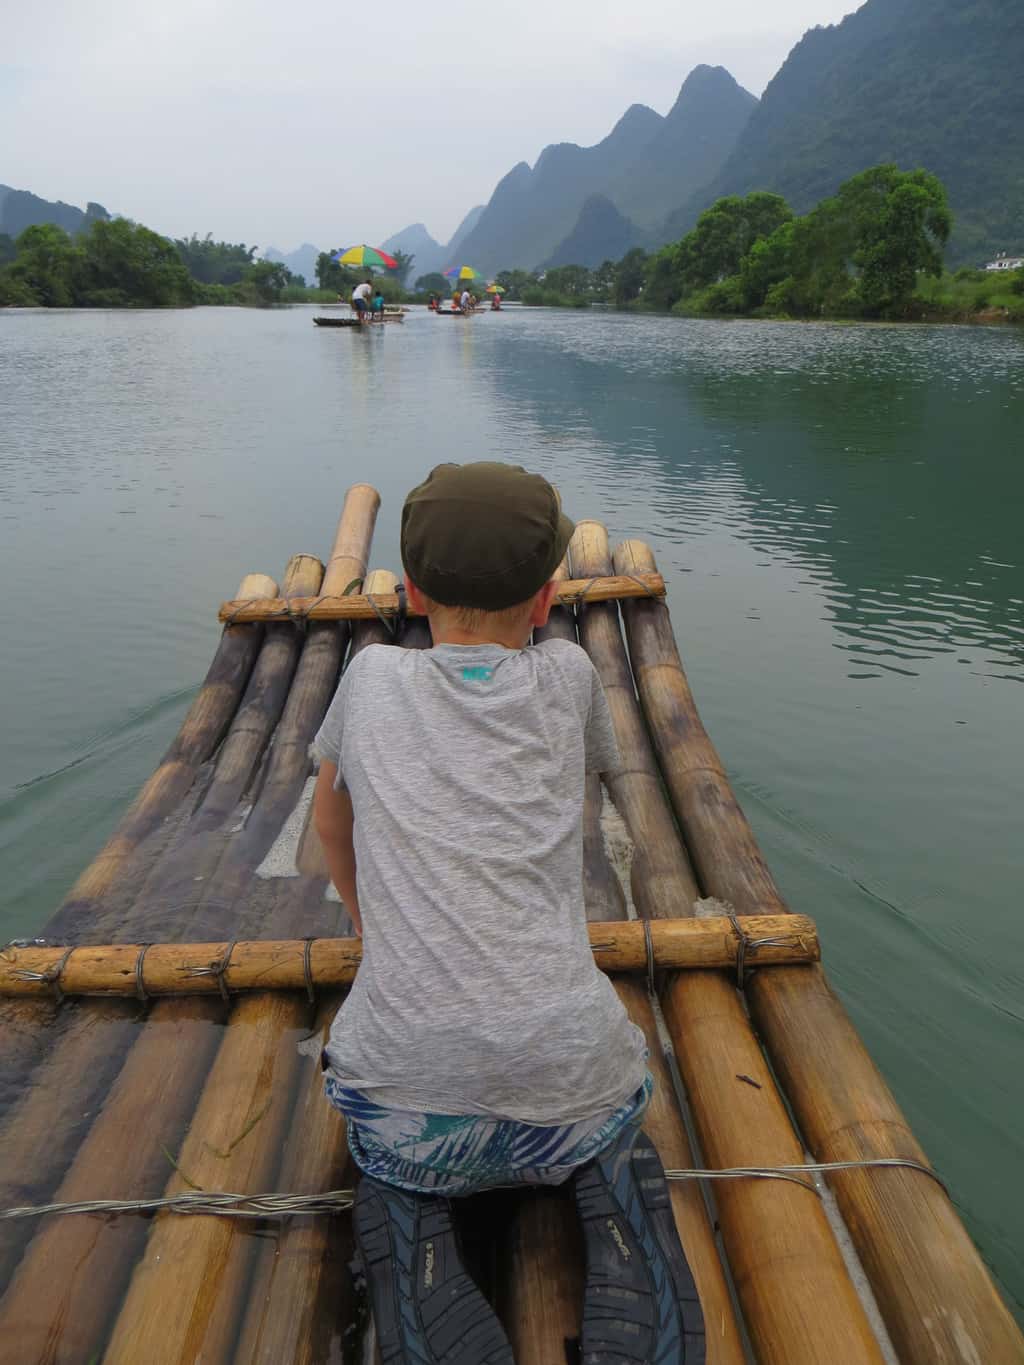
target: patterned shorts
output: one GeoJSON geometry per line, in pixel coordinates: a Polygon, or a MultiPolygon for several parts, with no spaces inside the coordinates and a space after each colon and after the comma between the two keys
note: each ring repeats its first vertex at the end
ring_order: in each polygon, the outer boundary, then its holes
{"type": "Polygon", "coordinates": [[[392,1185],[421,1193],[438,1192],[454,1196],[521,1184],[561,1184],[579,1166],[609,1146],[628,1125],[640,1123],[652,1093],[653,1081],[649,1071],[639,1089],[619,1109],[602,1118],[565,1125],[541,1126],[510,1120],[494,1120],[474,1115],[443,1115],[391,1109],[378,1105],[363,1092],[346,1087],[329,1075],[324,1079],[327,1098],[348,1120],[348,1145],[354,1160],[363,1172],[392,1185]]]}

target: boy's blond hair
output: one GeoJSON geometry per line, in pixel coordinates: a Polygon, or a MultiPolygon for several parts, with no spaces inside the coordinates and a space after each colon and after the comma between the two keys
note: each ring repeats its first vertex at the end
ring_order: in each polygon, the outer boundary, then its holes
{"type": "Polygon", "coordinates": [[[439,604],[419,590],[429,614],[443,615],[449,623],[466,632],[476,634],[491,632],[515,631],[526,624],[532,610],[535,597],[509,607],[494,611],[471,607],[439,604]]]}

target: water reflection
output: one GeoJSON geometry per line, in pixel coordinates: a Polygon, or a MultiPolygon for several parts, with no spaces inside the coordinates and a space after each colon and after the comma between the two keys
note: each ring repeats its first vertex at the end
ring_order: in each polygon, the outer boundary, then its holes
{"type": "Polygon", "coordinates": [[[823,590],[853,675],[872,676],[887,668],[913,677],[915,664],[939,654],[969,654],[962,662],[1020,680],[1024,675],[1024,585],[1021,572],[1019,508],[1024,500],[1024,466],[1021,462],[1021,344],[1015,336],[971,331],[752,325],[663,324],[659,332],[632,321],[599,319],[584,327],[555,323],[541,332],[543,366],[514,339],[499,356],[507,394],[531,407],[542,429],[569,409],[573,428],[588,427],[589,465],[596,443],[627,484],[642,480],[662,536],[693,545],[721,528],[744,540],[761,556],[805,570],[807,583],[823,590]],[[977,404],[985,404],[985,421],[979,428],[977,404]]]}

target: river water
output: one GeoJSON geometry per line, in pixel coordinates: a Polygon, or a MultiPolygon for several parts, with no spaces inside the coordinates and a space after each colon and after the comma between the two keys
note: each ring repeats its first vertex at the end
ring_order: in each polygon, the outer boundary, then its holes
{"type": "Polygon", "coordinates": [[[0,939],[37,928],[105,838],[175,731],[216,645],[216,606],[250,569],[278,575],[293,552],[327,553],[346,485],[366,479],[384,495],[372,563],[398,569],[398,516],[404,492],[435,462],[490,457],[518,460],[558,481],[569,513],[605,520],[613,537],[647,538],[668,581],[675,629],[701,713],[790,905],[818,919],[829,973],[1018,1312],[1024,1302],[1024,1090],[1024,918],[1021,914],[1024,776],[1024,333],[996,329],[725,323],[522,310],[452,322],[421,315],[369,335],[313,329],[309,309],[168,312],[0,312],[0,566],[5,626],[0,654],[0,939]]]}

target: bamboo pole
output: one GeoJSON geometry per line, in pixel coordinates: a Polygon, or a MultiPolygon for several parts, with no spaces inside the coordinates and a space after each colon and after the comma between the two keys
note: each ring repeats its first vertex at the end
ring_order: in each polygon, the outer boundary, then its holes
{"type": "MultiPolygon", "coordinates": [[[[119,1081],[82,1146],[57,1196],[67,1202],[89,1196],[88,1191],[113,1183],[112,1197],[147,1197],[161,1184],[169,1163],[163,1148],[173,1153],[218,1037],[213,1023],[224,1013],[220,1001],[164,1001],[156,1003],[126,1065],[124,1085],[119,1081]],[[135,1077],[161,1076],[179,1062],[185,1066],[174,1087],[158,1087],[141,1126],[134,1118],[135,1077]],[[200,1014],[205,1023],[184,1053],[175,1046],[176,1031],[200,1014]],[[146,1140],[125,1145],[125,1132],[146,1134],[146,1140]],[[120,1153],[112,1167],[111,1153],[120,1153]]],[[[116,1304],[145,1229],[136,1219],[116,1221],[60,1219],[40,1229],[0,1307],[0,1321],[18,1321],[27,1359],[64,1335],[68,1345],[55,1347],[54,1361],[75,1362],[90,1358],[105,1334],[108,1316],[116,1304]],[[38,1288],[50,1281],[68,1286],[58,1306],[63,1318],[42,1311],[38,1288]]],[[[244,831],[234,836],[244,846],[217,862],[206,883],[221,907],[244,896],[231,916],[241,926],[252,922],[252,870],[293,806],[306,769],[302,727],[292,727],[293,741],[280,744],[244,831]]],[[[291,642],[285,654],[272,642],[275,667],[255,680],[263,708],[245,708],[238,725],[250,735],[248,758],[239,746],[206,795],[223,810],[229,807],[227,787],[241,795],[240,772],[249,778],[283,705],[282,672],[286,690],[295,668],[291,642]]],[[[368,551],[377,503],[355,491],[346,501],[335,543],[334,571],[348,583],[368,551]]],[[[319,696],[312,696],[312,714],[303,721],[307,731],[330,694],[346,636],[325,625],[310,630],[303,657],[308,673],[316,660],[319,696]]],[[[311,573],[319,574],[318,562],[301,556],[290,565],[285,587],[305,589],[311,573]]],[[[277,739],[286,741],[290,726],[282,720],[277,739]]],[[[207,837],[223,847],[219,830],[207,830],[207,837]]],[[[294,628],[285,625],[281,635],[294,636],[294,628]]]]}
{"type": "MultiPolygon", "coordinates": [[[[354,980],[362,955],[361,938],[323,939],[226,941],[193,944],[85,945],[67,957],[61,948],[15,948],[0,956],[0,994],[34,995],[52,989],[50,982],[24,978],[53,973],[63,963],[58,980],[65,996],[137,996],[141,984],[147,997],[219,994],[221,981],[229,992],[306,989],[307,981],[317,988],[338,988],[354,980]],[[230,961],[224,973],[211,974],[230,948],[230,961]]],[[[729,918],[661,920],[646,926],[637,921],[589,927],[596,964],[607,973],[645,970],[648,932],[655,966],[674,969],[735,969],[741,942],[729,918]]],[[[743,931],[752,942],[764,939],[764,945],[748,955],[748,966],[811,962],[819,958],[815,923],[804,916],[744,916],[743,931]]]]}
{"type": "MultiPolygon", "coordinates": [[[[397,594],[393,591],[373,595],[373,602],[366,593],[341,596],[322,594],[289,602],[282,599],[248,601],[237,599],[221,603],[218,614],[219,619],[226,622],[264,622],[302,619],[311,620],[374,620],[380,615],[391,616],[398,614],[399,606],[397,594]]],[[[558,599],[560,605],[571,606],[584,599],[589,602],[623,598],[662,597],[665,591],[664,582],[659,573],[568,579],[560,589],[558,599]]],[[[416,615],[411,606],[408,613],[416,615]]]]}
{"type": "MultiPolygon", "coordinates": [[[[715,1186],[721,1229],[744,1318],[761,1365],[818,1365],[824,1360],[878,1365],[881,1355],[818,1198],[790,1182],[729,1182],[715,1186]]],[[[670,974],[661,1001],[708,1167],[799,1164],[803,1153],[732,984],[718,973],[670,974]]],[[[581,637],[608,688],[623,770],[615,792],[629,814],[628,827],[638,847],[647,848],[652,832],[665,842],[671,818],[665,808],[649,740],[640,716],[613,607],[587,606],[582,611],[581,637]]],[[[679,858],[674,866],[662,862],[657,879],[633,876],[634,897],[640,915],[664,915],[666,906],[690,907],[699,894],[688,861],[679,858]]],[[[594,573],[607,564],[608,546],[603,526],[587,522],[577,532],[572,563],[594,573]]],[[[725,1304],[711,1308],[711,1338],[725,1304]]],[[[678,845],[678,834],[673,827],[670,841],[678,845]]]]}
{"type": "MultiPolygon", "coordinates": [[[[342,1340],[357,1314],[354,1289],[348,1267],[353,1252],[351,1219],[321,1215],[314,1218],[288,1220],[261,1237],[257,1265],[234,1358],[236,1365],[316,1365],[342,1355],[342,1340]]],[[[355,1174],[347,1151],[345,1119],[325,1100],[319,1063],[307,1066],[276,1184],[285,1191],[310,1194],[351,1186],[355,1174]]],[[[313,1033],[323,1039],[344,996],[334,991],[321,1000],[313,1033]]]]}
{"type": "MultiPolygon", "coordinates": [[[[693,902],[699,894],[694,873],[680,839],[679,830],[664,798],[661,779],[637,700],[616,606],[588,606],[580,615],[581,642],[601,678],[623,762],[621,771],[605,778],[613,803],[625,822],[635,849],[630,873],[632,894],[639,916],[650,920],[693,914],[693,902]]],[[[582,574],[602,572],[611,565],[606,528],[594,521],[579,522],[570,547],[575,570],[582,574]]]]}
{"type": "Polygon", "coordinates": [[[350,486],[347,492],[321,586],[320,593],[333,596],[343,595],[361,587],[366,573],[370,544],[380,504],[380,495],[370,484],[361,483],[350,486]]]}
{"type": "MultiPolygon", "coordinates": [[[[977,1251],[942,1188],[925,1174],[894,1169],[853,1171],[828,1177],[899,1355],[908,1362],[949,1365],[966,1361],[1024,1362],[1024,1338],[1000,1298],[977,1251]]],[[[926,1161],[907,1123],[819,968],[806,966],[753,976],[746,991],[753,1015],[812,1154],[820,1161],[898,1156],[926,1161]]],[[[680,660],[666,606],[649,601],[623,607],[634,674],[670,796],[706,892],[730,901],[742,916],[748,907],[786,909],[697,713],[680,660]]],[[[615,551],[615,567],[621,572],[650,571],[655,564],[649,548],[637,542],[627,542],[615,551]]],[[[698,1025],[720,1037],[720,1023],[710,1011],[698,1025]]],[[[752,1093],[739,1096],[739,1107],[753,1123],[752,1093]]],[[[723,1073],[742,1063],[738,1055],[723,1066],[723,1073]]]]}
{"type": "MultiPolygon", "coordinates": [[[[244,1308],[235,1358],[238,1365],[273,1364],[285,1360],[313,1364],[327,1358],[338,1337],[361,1314],[347,1266],[353,1250],[351,1221],[346,1218],[322,1218],[288,1222],[260,1242],[251,1287],[244,1308]]],[[[357,1169],[348,1162],[345,1121],[325,1100],[319,1065],[314,1065],[300,1082],[302,1098],[287,1139],[279,1183],[283,1187],[313,1191],[337,1187],[342,1169],[348,1182],[357,1177],[357,1169]]],[[[308,822],[297,861],[300,868],[327,879],[326,862],[314,827],[308,822]]],[[[380,621],[339,624],[347,635],[351,626],[351,658],[370,642],[387,643],[393,638],[380,621]]],[[[320,1006],[315,1031],[324,1038],[343,996],[334,992],[320,1006]]],[[[396,579],[385,571],[374,571],[364,577],[366,591],[393,591],[396,579]]],[[[343,1353],[347,1357],[353,1344],[346,1339],[343,1353]]],[[[331,628],[314,625],[313,632],[331,628]]],[[[351,931],[347,913],[342,920],[351,931]]]]}

